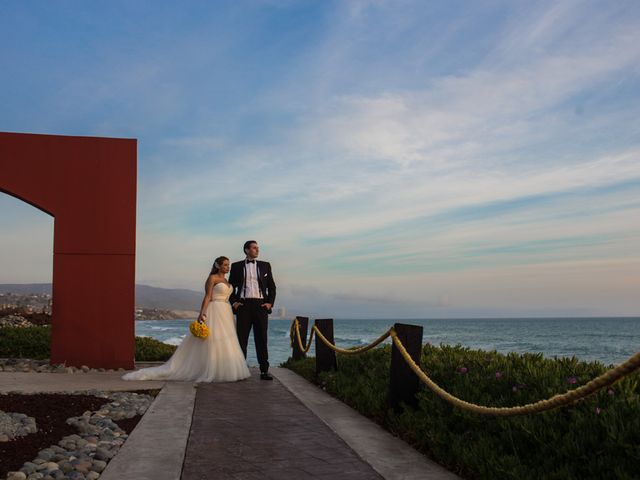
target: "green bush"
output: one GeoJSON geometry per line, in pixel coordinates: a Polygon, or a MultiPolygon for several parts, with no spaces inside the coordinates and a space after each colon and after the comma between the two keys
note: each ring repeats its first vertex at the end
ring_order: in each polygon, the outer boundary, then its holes
{"type": "MultiPolygon", "coordinates": [[[[25,358],[42,360],[50,358],[51,330],[49,326],[34,326],[36,327],[20,328],[8,327],[0,328],[0,358],[25,358]]],[[[135,337],[135,361],[165,361],[175,352],[176,346],[166,344],[154,339],[146,337],[135,337]]]]}
{"type": "MultiPolygon", "coordinates": [[[[425,388],[418,395],[418,408],[405,408],[400,414],[387,407],[387,398],[391,346],[386,346],[355,356],[338,355],[339,368],[338,372],[326,372],[316,377],[313,358],[294,362],[290,360],[282,365],[290,368],[380,424],[438,462],[466,478],[491,479],[597,479],[608,478],[629,479],[640,478],[640,404],[638,400],[640,374],[634,374],[611,387],[570,406],[539,414],[505,418],[482,416],[453,407],[425,388]]],[[[574,358],[545,358],[540,354],[503,354],[447,345],[436,346],[425,345],[422,352],[421,367],[434,381],[451,393],[467,401],[490,406],[514,406],[537,401],[580,386],[609,368],[597,362],[584,362],[574,358]]]]}
{"type": "Polygon", "coordinates": [[[36,326],[26,328],[8,327],[0,328],[0,357],[5,358],[27,358],[41,360],[50,358],[50,326],[36,326]]]}
{"type": "Polygon", "coordinates": [[[172,345],[166,344],[155,339],[147,337],[135,337],[135,357],[136,361],[165,361],[170,358],[177,347],[172,345]]]}

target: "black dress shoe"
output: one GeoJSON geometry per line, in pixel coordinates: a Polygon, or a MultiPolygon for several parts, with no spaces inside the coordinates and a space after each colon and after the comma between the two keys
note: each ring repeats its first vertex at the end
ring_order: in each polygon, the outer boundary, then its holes
{"type": "Polygon", "coordinates": [[[273,378],[269,373],[265,372],[264,372],[260,374],[260,379],[263,380],[273,380],[273,378]]]}

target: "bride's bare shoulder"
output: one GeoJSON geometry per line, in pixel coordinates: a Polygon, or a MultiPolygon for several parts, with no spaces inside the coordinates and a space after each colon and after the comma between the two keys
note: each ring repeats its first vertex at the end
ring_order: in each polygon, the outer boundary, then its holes
{"type": "Polygon", "coordinates": [[[216,275],[214,274],[210,274],[207,279],[205,285],[205,287],[207,290],[214,287],[217,282],[216,281],[216,275]]]}
{"type": "Polygon", "coordinates": [[[226,284],[229,285],[228,281],[225,278],[215,274],[211,274],[207,280],[207,285],[211,287],[211,288],[220,283],[226,284]]]}

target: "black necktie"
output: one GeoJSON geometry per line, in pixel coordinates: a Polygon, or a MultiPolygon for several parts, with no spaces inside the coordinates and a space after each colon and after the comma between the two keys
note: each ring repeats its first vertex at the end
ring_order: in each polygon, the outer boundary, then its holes
{"type": "Polygon", "coordinates": [[[248,260],[245,262],[250,263],[255,263],[255,260],[248,260]]]}

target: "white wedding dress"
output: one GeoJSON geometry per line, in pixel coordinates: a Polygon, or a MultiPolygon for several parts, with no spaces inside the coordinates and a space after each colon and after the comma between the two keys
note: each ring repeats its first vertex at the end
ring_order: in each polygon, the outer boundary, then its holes
{"type": "Polygon", "coordinates": [[[212,299],[206,310],[206,324],[209,329],[209,337],[202,339],[194,336],[189,332],[167,362],[160,366],[145,368],[127,373],[121,377],[126,380],[179,380],[199,382],[228,382],[240,380],[250,377],[250,373],[237,337],[235,322],[230,304],[228,300],[233,288],[224,282],[220,282],[213,287],[212,294],[212,299]]]}

